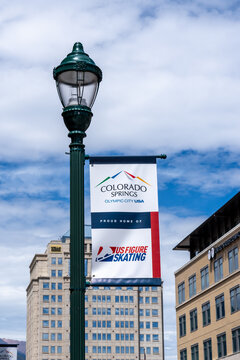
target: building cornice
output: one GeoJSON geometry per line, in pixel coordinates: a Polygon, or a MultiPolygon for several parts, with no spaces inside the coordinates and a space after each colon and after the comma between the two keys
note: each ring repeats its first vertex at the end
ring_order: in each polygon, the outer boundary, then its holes
{"type": "Polygon", "coordinates": [[[175,277],[180,273],[183,271],[185,271],[187,267],[191,266],[193,263],[198,261],[200,257],[201,257],[208,253],[209,250],[219,244],[225,240],[227,240],[227,238],[234,235],[234,233],[240,230],[240,224],[238,224],[230,230],[218,239],[213,243],[203,250],[193,258],[190,260],[180,268],[174,272],[175,277]]]}

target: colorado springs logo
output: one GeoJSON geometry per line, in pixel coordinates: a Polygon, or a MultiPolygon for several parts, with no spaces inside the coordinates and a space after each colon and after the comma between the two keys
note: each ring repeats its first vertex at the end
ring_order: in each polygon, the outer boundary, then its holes
{"type": "Polygon", "coordinates": [[[148,246],[141,246],[119,247],[108,247],[104,252],[102,246],[100,246],[96,257],[95,262],[117,262],[122,261],[120,262],[140,261],[144,261],[146,257],[147,253],[148,246]]]}
{"type": "MultiPolygon", "coordinates": [[[[104,193],[109,193],[110,191],[111,197],[121,196],[124,196],[137,197],[139,192],[145,193],[147,190],[147,186],[143,185],[127,183],[117,183],[119,184],[114,184],[104,185],[100,187],[100,191],[104,193]]],[[[137,179],[149,186],[151,186],[150,184],[138,176],[133,175],[126,171],[121,171],[116,174],[112,176],[109,176],[102,181],[98,184],[95,186],[98,187],[110,179],[114,179],[120,175],[122,173],[124,173],[128,179],[128,180],[132,180],[137,179]]]]}

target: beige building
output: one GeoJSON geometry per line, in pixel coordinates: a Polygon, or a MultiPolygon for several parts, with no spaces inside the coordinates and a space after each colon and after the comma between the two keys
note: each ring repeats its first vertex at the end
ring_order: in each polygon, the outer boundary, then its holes
{"type": "MultiPolygon", "coordinates": [[[[124,360],[146,359],[151,360],[163,360],[162,294],[162,287],[106,287],[88,288],[86,292],[85,303],[86,322],[85,326],[86,348],[86,360],[105,360],[109,359],[124,360]]],[[[70,259],[69,250],[69,236],[65,235],[59,241],[50,241],[44,254],[35,255],[30,265],[30,282],[27,289],[27,335],[26,356],[27,360],[57,360],[70,359],[69,350],[69,287],[70,283],[69,272],[69,263],[70,259]]],[[[91,240],[90,227],[86,227],[85,246],[85,272],[90,281],[91,267],[91,240]]]]}
{"type": "Polygon", "coordinates": [[[183,360],[212,360],[221,358],[235,360],[240,359],[240,278],[239,259],[240,237],[240,192],[177,245],[173,250],[186,250],[190,252],[190,261],[175,272],[176,295],[177,341],[178,359],[183,360]]]}

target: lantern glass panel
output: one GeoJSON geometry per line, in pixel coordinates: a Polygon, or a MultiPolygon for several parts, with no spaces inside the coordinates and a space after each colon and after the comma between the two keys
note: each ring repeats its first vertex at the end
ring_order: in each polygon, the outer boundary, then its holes
{"type": "Polygon", "coordinates": [[[98,86],[98,79],[96,75],[90,72],[74,71],[67,71],[60,74],[57,79],[57,87],[60,99],[62,103],[63,107],[79,105],[84,106],[88,106],[90,109],[93,105],[97,94],[98,86]]]}

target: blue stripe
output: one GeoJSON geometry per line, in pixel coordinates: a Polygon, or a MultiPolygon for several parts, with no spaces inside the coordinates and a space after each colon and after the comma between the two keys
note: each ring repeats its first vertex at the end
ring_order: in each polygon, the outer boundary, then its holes
{"type": "Polygon", "coordinates": [[[120,278],[103,278],[95,279],[93,278],[89,286],[136,286],[140,285],[145,286],[161,286],[162,282],[161,278],[130,278],[126,279],[120,278]]]}
{"type": "Polygon", "coordinates": [[[91,217],[92,229],[99,229],[103,228],[116,229],[134,229],[151,228],[150,212],[112,212],[94,212],[96,213],[91,213],[91,217]]]}

